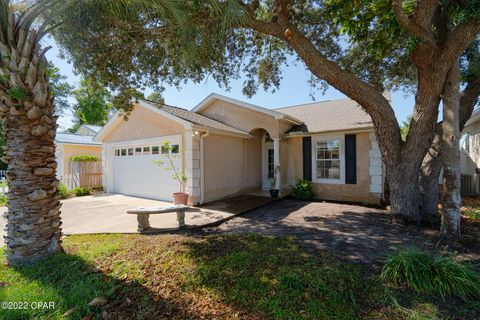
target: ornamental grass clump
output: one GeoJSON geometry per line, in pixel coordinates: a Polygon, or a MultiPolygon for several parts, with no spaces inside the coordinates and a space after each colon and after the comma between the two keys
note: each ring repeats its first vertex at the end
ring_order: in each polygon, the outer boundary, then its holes
{"type": "Polygon", "coordinates": [[[381,276],[384,280],[394,285],[405,285],[418,292],[439,294],[443,298],[448,295],[456,296],[466,301],[480,297],[480,275],[469,265],[460,263],[451,258],[413,248],[399,250],[388,256],[382,271],[381,276]]]}

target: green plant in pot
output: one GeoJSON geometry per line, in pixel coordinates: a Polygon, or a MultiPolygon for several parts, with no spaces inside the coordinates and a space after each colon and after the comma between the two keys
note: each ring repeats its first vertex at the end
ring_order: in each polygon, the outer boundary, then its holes
{"type": "Polygon", "coordinates": [[[272,198],[277,198],[279,194],[279,189],[277,186],[277,179],[278,175],[280,172],[280,166],[276,166],[270,175],[270,187],[269,191],[272,198]]]}
{"type": "Polygon", "coordinates": [[[153,162],[157,164],[163,169],[168,170],[173,172],[172,176],[179,184],[179,192],[174,192],[172,195],[175,206],[176,205],[182,204],[187,206],[189,194],[185,192],[185,188],[187,180],[185,170],[180,168],[176,166],[175,161],[180,158],[178,154],[172,154],[173,147],[166,141],[162,147],[162,159],[153,162]]]}

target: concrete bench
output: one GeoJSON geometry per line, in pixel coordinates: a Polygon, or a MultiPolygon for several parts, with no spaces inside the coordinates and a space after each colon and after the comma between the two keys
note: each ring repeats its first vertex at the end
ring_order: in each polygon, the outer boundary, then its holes
{"type": "Polygon", "coordinates": [[[161,207],[140,207],[132,209],[127,211],[127,214],[136,214],[138,223],[138,232],[144,232],[150,229],[149,216],[152,214],[162,214],[167,213],[176,212],[177,216],[178,228],[185,228],[185,211],[199,211],[199,209],[191,207],[184,205],[175,205],[177,206],[161,207]]]}

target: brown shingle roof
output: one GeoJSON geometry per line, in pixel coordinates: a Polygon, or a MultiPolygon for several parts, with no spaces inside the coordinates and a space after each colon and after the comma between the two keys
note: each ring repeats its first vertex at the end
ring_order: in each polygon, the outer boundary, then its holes
{"type": "Polygon", "coordinates": [[[339,100],[333,100],[313,103],[275,109],[275,110],[304,121],[305,125],[295,126],[289,132],[301,131],[306,132],[323,132],[349,130],[368,129],[373,128],[373,124],[369,115],[354,101],[350,99],[343,99],[339,100]]]}
{"type": "Polygon", "coordinates": [[[191,123],[195,124],[209,128],[216,129],[239,134],[244,134],[248,135],[248,133],[215,120],[202,115],[182,108],[166,105],[161,105],[151,101],[144,100],[149,104],[158,108],[175,116],[191,123]]]}

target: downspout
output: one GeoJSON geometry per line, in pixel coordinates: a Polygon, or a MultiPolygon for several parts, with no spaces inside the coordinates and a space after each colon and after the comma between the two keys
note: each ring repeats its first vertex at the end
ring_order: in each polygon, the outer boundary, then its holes
{"type": "Polygon", "coordinates": [[[205,179],[204,174],[205,168],[204,139],[206,138],[211,134],[210,130],[207,130],[205,134],[203,134],[200,138],[200,164],[201,168],[200,173],[200,205],[204,203],[205,197],[205,179]]]}

